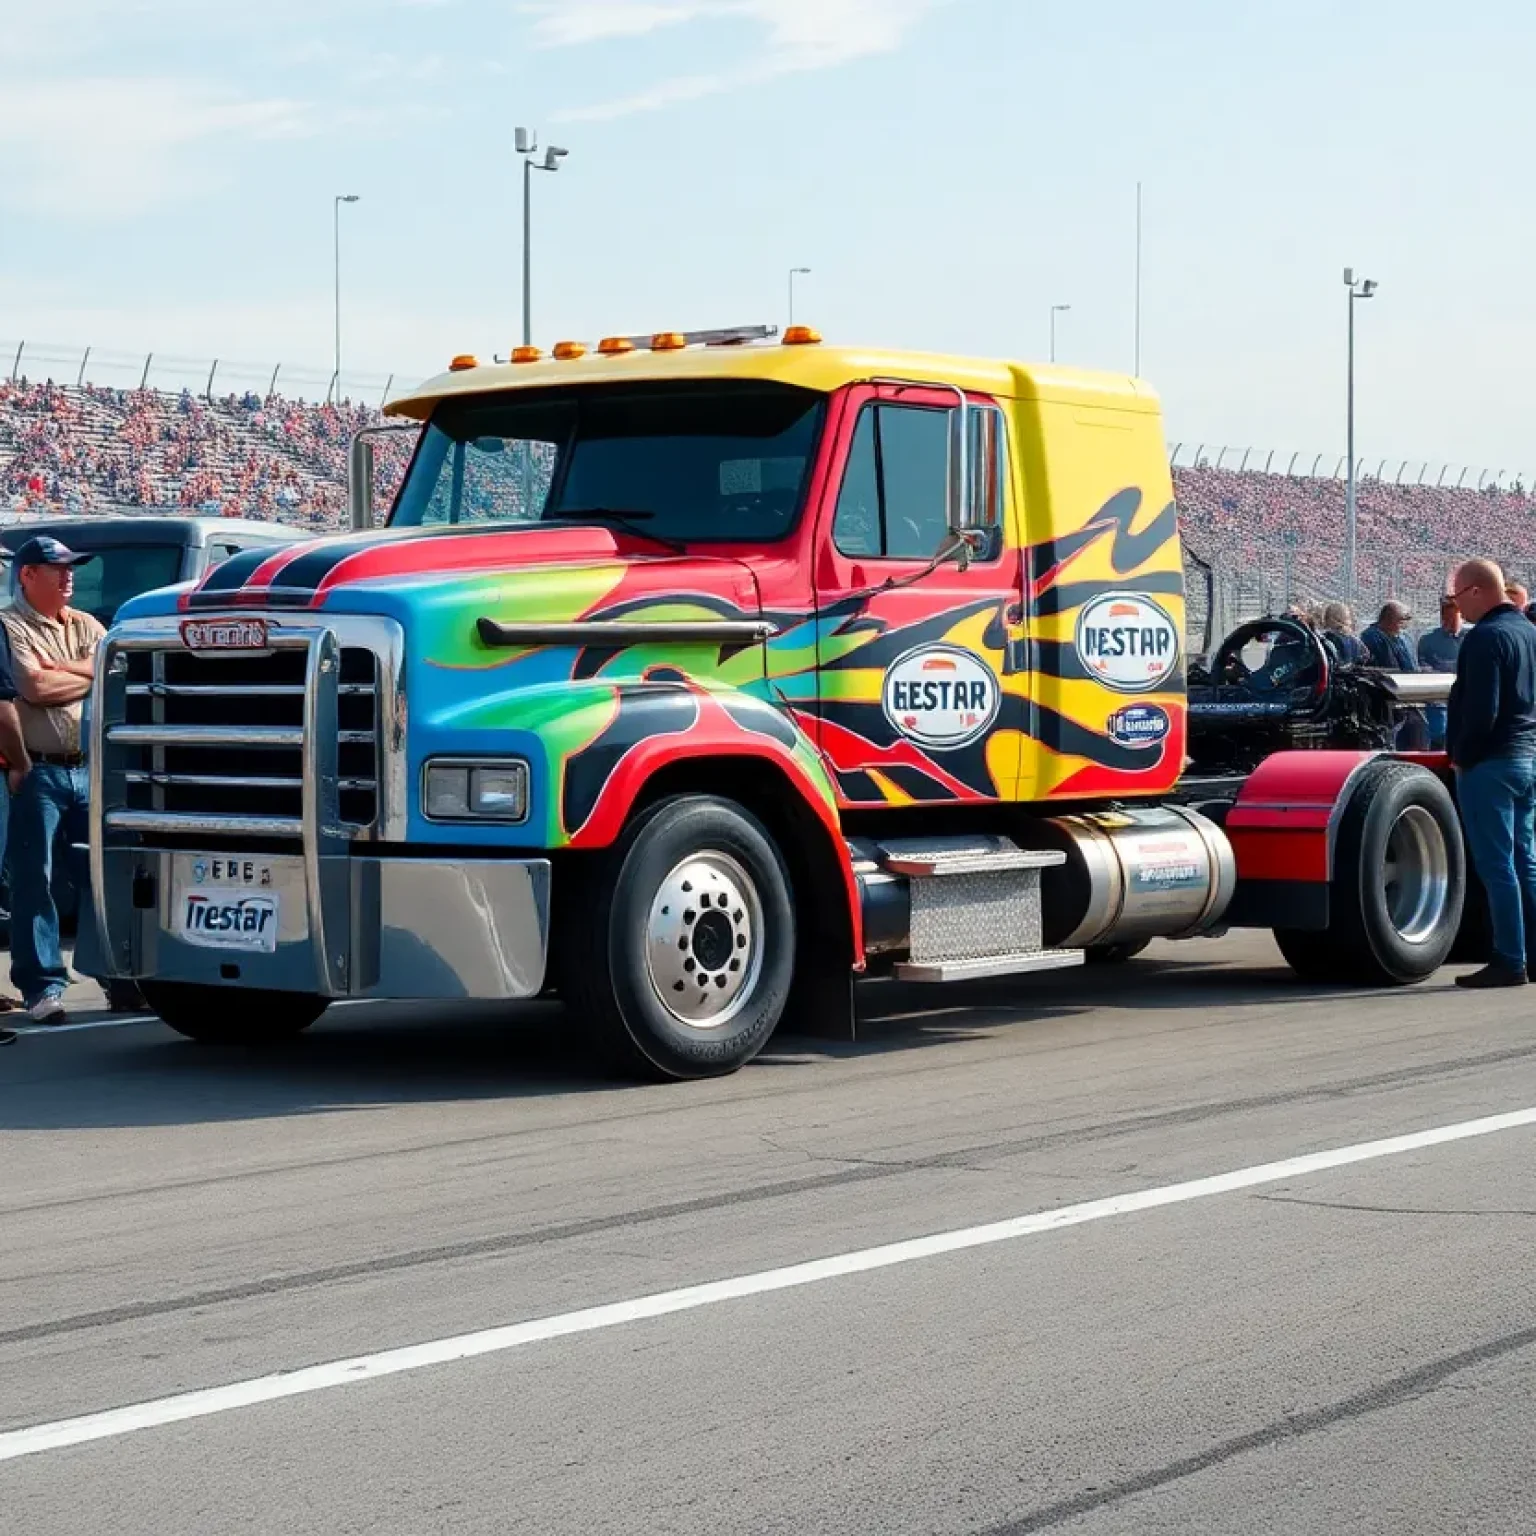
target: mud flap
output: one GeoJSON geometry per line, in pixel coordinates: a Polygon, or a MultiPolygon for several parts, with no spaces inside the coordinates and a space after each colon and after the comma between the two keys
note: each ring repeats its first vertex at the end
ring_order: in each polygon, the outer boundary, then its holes
{"type": "Polygon", "coordinates": [[[799,965],[775,1037],[797,1037],[853,1043],[857,1035],[853,991],[854,977],[852,971],[835,969],[824,964],[799,965]]]}

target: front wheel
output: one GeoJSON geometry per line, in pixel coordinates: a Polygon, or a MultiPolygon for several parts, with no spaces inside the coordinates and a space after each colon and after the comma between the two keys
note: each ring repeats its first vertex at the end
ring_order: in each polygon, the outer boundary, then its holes
{"type": "Polygon", "coordinates": [[[734,1072],[761,1050],[782,1016],[794,971],[795,915],[785,864],[766,829],[739,804],[715,797],[682,796],[660,802],[639,815],[597,867],[587,872],[566,911],[558,986],[568,1005],[622,1071],[655,1079],[697,1078],[734,1072]]]}
{"type": "Polygon", "coordinates": [[[146,1005],[171,1028],[192,1039],[212,1044],[267,1045],[278,1043],[299,1034],[317,1020],[329,1005],[327,999],[309,994],[261,990],[247,990],[146,979],[138,984],[146,1005]]]}

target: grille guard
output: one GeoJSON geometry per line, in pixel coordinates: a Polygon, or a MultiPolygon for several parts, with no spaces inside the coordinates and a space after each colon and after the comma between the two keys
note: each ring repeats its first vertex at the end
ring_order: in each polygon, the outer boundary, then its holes
{"type": "MultiPolygon", "coordinates": [[[[116,751],[156,744],[256,747],[251,726],[154,728],[127,725],[129,655],[135,652],[188,652],[181,635],[181,615],[129,621],[109,632],[102,642],[91,696],[89,856],[93,911],[104,954],[115,970],[128,942],[111,932],[106,887],[107,845],[130,846],[140,835],[156,833],[199,837],[214,852],[256,838],[298,839],[303,854],[306,902],[318,990],[325,996],[347,992],[348,955],[343,938],[348,897],[339,856],[358,840],[403,841],[406,817],[404,634],[396,621],[370,616],[270,614],[268,618],[268,650],[299,649],[305,653],[301,727],[297,744],[290,730],[269,744],[301,747],[300,818],[130,809],[127,804],[128,770],[113,760],[116,751]],[[376,815],[370,828],[349,826],[340,819],[339,728],[340,658],[343,646],[370,650],[376,659],[374,760],[376,815]]],[[[236,789],[260,781],[215,775],[215,781],[236,789]]],[[[250,618],[247,610],[229,614],[232,619],[250,618]]]]}

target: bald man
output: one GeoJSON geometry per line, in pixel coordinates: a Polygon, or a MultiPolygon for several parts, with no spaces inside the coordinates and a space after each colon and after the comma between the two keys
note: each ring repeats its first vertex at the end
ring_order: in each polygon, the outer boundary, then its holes
{"type": "Polygon", "coordinates": [[[1493,937],[1493,957],[1484,969],[1456,978],[1458,986],[1477,987],[1523,986],[1536,971],[1536,629],[1507,597],[1504,573],[1491,561],[1475,560],[1460,565],[1452,579],[1452,595],[1463,618],[1474,626],[1462,642],[1448,707],[1447,750],[1456,772],[1458,798],[1472,862],[1487,894],[1493,937]]]}

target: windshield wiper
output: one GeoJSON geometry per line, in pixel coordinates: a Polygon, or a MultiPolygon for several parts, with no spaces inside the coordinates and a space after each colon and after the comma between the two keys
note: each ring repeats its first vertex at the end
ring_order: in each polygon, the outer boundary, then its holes
{"type": "Polygon", "coordinates": [[[656,513],[649,509],[624,509],[601,506],[585,507],[562,507],[545,511],[543,520],[589,521],[615,524],[636,535],[653,541],[677,552],[686,552],[682,543],[651,531],[639,525],[644,521],[655,518],[656,513]]]}

